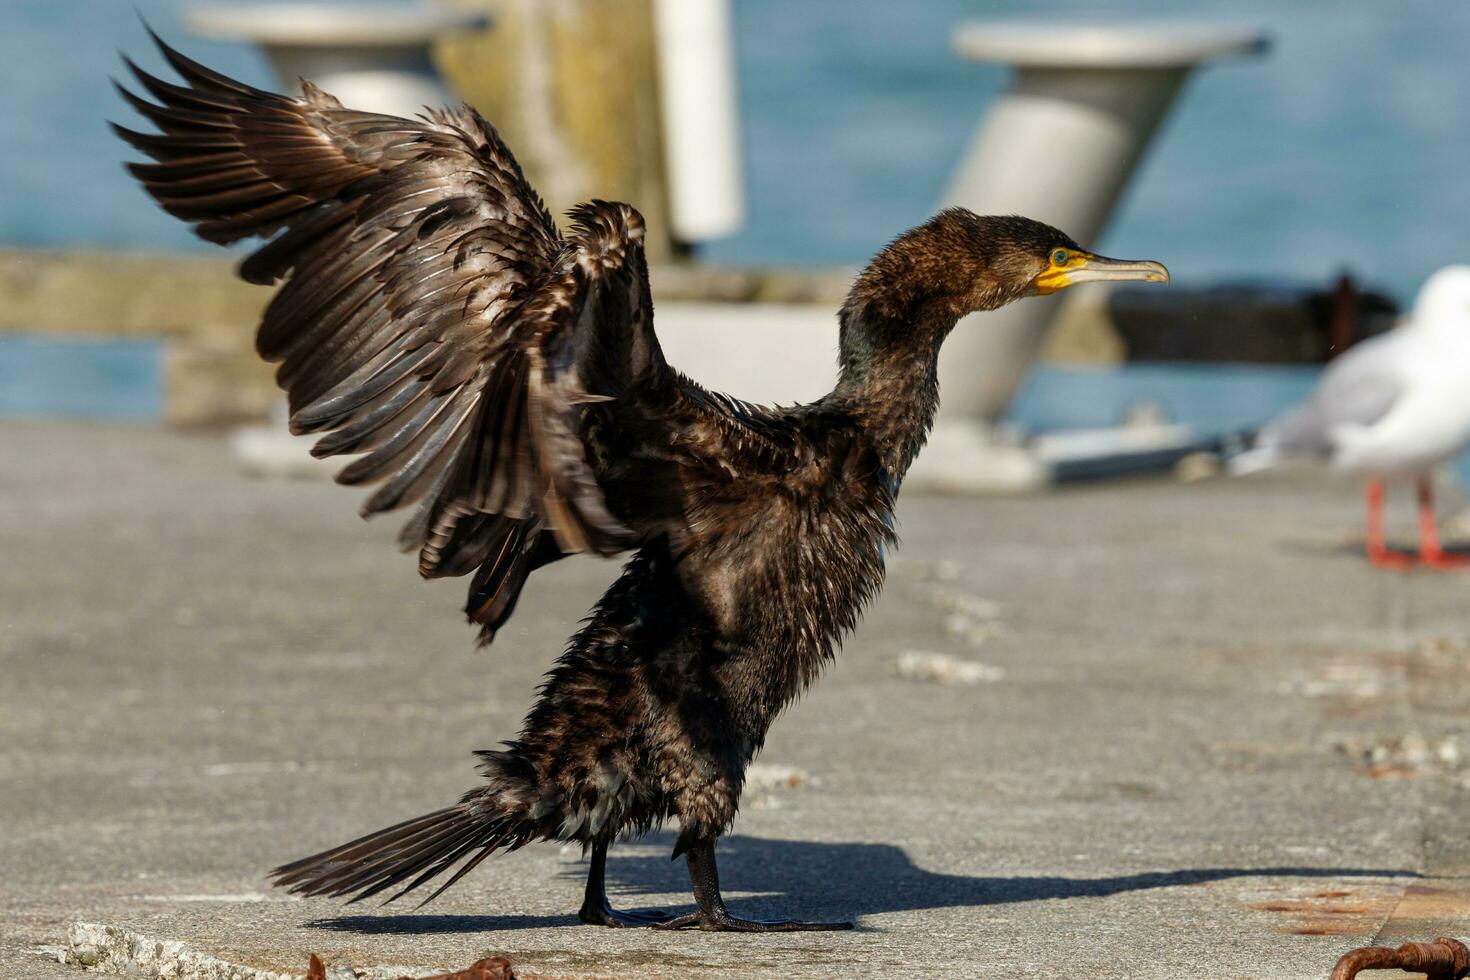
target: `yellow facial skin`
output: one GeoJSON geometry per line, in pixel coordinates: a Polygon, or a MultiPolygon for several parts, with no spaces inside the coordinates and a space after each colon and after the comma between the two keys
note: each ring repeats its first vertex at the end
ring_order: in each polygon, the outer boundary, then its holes
{"type": "Polygon", "coordinates": [[[1055,249],[1051,254],[1049,267],[1035,278],[1034,282],[1039,292],[1044,295],[1055,292],[1072,284],[1068,277],[1068,270],[1082,265],[1087,257],[1085,253],[1064,249],[1055,249]]]}
{"type": "Polygon", "coordinates": [[[1168,283],[1170,278],[1168,270],[1158,262],[1142,260],[1117,260],[1073,249],[1057,248],[1050,254],[1048,267],[1032,281],[1038,294],[1046,295],[1079,283],[1105,281],[1138,281],[1168,283]]]}

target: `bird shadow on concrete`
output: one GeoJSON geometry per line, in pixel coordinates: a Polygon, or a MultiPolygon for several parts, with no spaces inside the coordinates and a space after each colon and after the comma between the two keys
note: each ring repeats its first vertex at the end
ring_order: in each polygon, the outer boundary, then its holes
{"type": "MultiPolygon", "coordinates": [[[[850,919],[889,912],[1002,905],[1054,899],[1101,898],[1123,893],[1250,877],[1324,879],[1363,877],[1421,877],[1406,869],[1285,866],[1249,868],[1193,868],[1093,878],[1050,876],[975,877],[927,871],[913,864],[901,848],[887,844],[810,842],[738,836],[721,840],[719,852],[721,878],[729,907],[734,914],[757,918],[797,917],[822,920],[850,919]]],[[[379,916],[343,916],[309,922],[307,927],[365,934],[425,934],[498,931],[573,925],[585,864],[570,865],[557,876],[577,886],[569,895],[569,914],[560,916],[391,914],[379,916]]],[[[615,908],[640,908],[639,897],[687,894],[690,885],[683,863],[669,861],[672,836],[660,834],[640,845],[612,849],[608,859],[609,897],[615,908]]],[[[478,871],[493,874],[493,859],[478,871]]],[[[674,904],[682,908],[693,904],[686,898],[674,904]]]]}
{"type": "Polygon", "coordinates": [[[380,915],[353,915],[314,920],[304,924],[306,928],[366,935],[417,935],[462,934],[547,928],[580,924],[575,914],[554,916],[532,915],[394,914],[390,912],[380,915]]]}

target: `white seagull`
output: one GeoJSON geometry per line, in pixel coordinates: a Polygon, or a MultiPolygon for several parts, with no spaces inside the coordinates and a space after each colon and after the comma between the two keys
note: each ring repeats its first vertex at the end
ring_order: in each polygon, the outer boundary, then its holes
{"type": "Polygon", "coordinates": [[[1232,472],[1249,472],[1295,458],[1324,460],[1332,469],[1366,478],[1367,527],[1366,552],[1373,565],[1402,570],[1417,565],[1436,569],[1465,568],[1470,558],[1445,552],[1440,545],[1433,507],[1433,471],[1470,443],[1470,266],[1458,265],[1438,269],[1421,287],[1407,321],[1393,330],[1357,344],[1329,364],[1309,399],[1261,428],[1253,448],[1231,462],[1232,472]],[[1384,483],[1389,480],[1413,480],[1417,486],[1420,546],[1417,556],[1389,550],[1383,540],[1384,483]]]}

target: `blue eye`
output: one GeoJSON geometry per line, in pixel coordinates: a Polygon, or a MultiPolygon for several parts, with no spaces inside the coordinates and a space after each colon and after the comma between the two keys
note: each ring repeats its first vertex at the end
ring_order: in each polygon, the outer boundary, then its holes
{"type": "Polygon", "coordinates": [[[1069,259],[1069,253],[1064,249],[1057,249],[1052,254],[1051,259],[1054,265],[1058,266],[1062,266],[1066,265],[1069,259]]]}

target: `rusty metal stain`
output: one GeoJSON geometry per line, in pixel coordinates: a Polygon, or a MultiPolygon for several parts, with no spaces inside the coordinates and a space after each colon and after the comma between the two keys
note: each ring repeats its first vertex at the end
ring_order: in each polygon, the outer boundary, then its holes
{"type": "Polygon", "coordinates": [[[1331,888],[1243,904],[1248,909],[1289,917],[1288,921],[1278,927],[1278,931],[1290,935],[1319,936],[1372,934],[1401,901],[1402,891],[1396,887],[1331,888]]]}
{"type": "MultiPolygon", "coordinates": [[[[1369,906],[1324,906],[1314,898],[1297,901],[1257,903],[1247,907],[1260,911],[1304,914],[1341,915],[1365,915],[1374,910],[1369,906]]],[[[1342,893],[1334,893],[1329,896],[1333,898],[1346,897],[1342,893]]]]}
{"type": "Polygon", "coordinates": [[[1421,885],[1410,885],[1393,913],[1393,920],[1437,920],[1464,919],[1470,916],[1470,895],[1466,891],[1421,885]]]}
{"type": "Polygon", "coordinates": [[[1341,922],[1314,922],[1282,930],[1285,934],[1304,936],[1357,936],[1363,934],[1364,929],[1361,923],[1341,922]]]}
{"type": "Polygon", "coordinates": [[[1365,773],[1371,779],[1388,779],[1393,780],[1414,778],[1417,771],[1411,767],[1399,765],[1380,765],[1369,767],[1365,773]]]}

